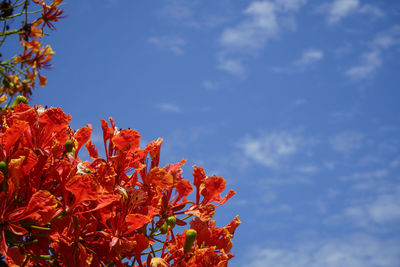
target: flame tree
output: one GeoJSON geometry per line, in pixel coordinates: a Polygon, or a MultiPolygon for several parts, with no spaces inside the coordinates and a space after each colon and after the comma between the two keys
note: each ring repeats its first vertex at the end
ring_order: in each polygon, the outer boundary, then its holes
{"type": "Polygon", "coordinates": [[[21,46],[21,53],[4,60],[2,55],[0,66],[0,101],[2,105],[0,117],[0,265],[17,266],[226,266],[231,258],[232,238],[241,221],[236,217],[226,226],[219,228],[212,219],[216,208],[224,203],[236,193],[231,189],[222,197],[227,182],[220,176],[207,176],[203,168],[194,165],[192,182],[185,179],[181,168],[185,160],[159,167],[160,151],[163,139],[159,138],[140,149],[140,133],[131,129],[118,129],[113,119],[101,120],[105,154],[104,158],[100,157],[97,149],[90,139],[92,128],[89,124],[75,131],[69,127],[71,117],[58,108],[45,109],[41,106],[32,106],[27,103],[36,84],[45,86],[47,79],[41,71],[48,67],[54,53],[49,45],[43,45],[42,37],[55,28],[54,23],[65,16],[59,6],[63,0],[55,0],[48,4],[44,0],[9,1],[3,0],[0,4],[0,20],[3,25],[0,35],[0,47],[17,37],[21,46]],[[82,161],[78,156],[81,149],[87,149],[91,161],[82,161]]]}

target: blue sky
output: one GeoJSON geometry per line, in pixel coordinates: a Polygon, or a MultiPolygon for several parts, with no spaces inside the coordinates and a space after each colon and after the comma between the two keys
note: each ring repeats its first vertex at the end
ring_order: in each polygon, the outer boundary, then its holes
{"type": "Polygon", "coordinates": [[[185,178],[191,178],[192,165],[204,166],[208,175],[222,175],[237,194],[231,201],[217,210],[217,224],[223,226],[239,213],[242,223],[235,236],[233,252],[236,256],[229,266],[329,266],[400,266],[400,123],[399,93],[400,47],[400,2],[396,0],[377,1],[359,0],[278,0],[260,1],[206,0],[178,1],[81,0],[64,2],[64,8],[69,17],[57,23],[57,31],[51,34],[48,41],[56,52],[53,62],[54,68],[46,73],[49,79],[47,87],[35,90],[32,103],[61,107],[72,116],[72,127],[78,128],[90,123],[95,129],[93,140],[101,149],[100,118],[113,117],[120,128],[136,128],[142,135],[143,144],[160,137],[165,138],[161,159],[163,164],[189,159],[184,170],[185,178]]]}

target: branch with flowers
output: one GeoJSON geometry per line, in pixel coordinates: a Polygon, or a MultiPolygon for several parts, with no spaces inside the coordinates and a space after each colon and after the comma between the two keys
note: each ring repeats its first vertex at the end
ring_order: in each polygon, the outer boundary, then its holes
{"type": "MultiPolygon", "coordinates": [[[[47,4],[42,0],[18,0],[14,1],[8,0],[2,0],[0,3],[0,48],[11,36],[17,36],[23,52],[4,60],[1,58],[6,55],[0,54],[0,104],[8,103],[4,106],[8,106],[12,103],[15,96],[22,95],[27,98],[32,94],[32,90],[35,88],[38,78],[40,86],[46,86],[47,78],[41,74],[41,70],[51,67],[49,63],[54,53],[49,45],[43,45],[42,39],[46,34],[46,30],[55,30],[53,23],[64,17],[63,11],[58,8],[62,0],[54,0],[51,4],[47,4]]],[[[5,53],[2,49],[1,53],[5,53]]]]}
{"type": "Polygon", "coordinates": [[[217,176],[207,176],[203,168],[194,165],[192,182],[184,179],[182,170],[185,160],[159,167],[161,146],[164,139],[159,138],[140,149],[140,135],[136,130],[128,129],[119,130],[111,117],[108,121],[101,120],[105,154],[104,158],[100,157],[97,149],[90,139],[92,131],[91,124],[74,131],[69,125],[71,117],[63,112],[61,108],[48,108],[27,105],[37,76],[44,87],[47,79],[38,72],[50,62],[53,52],[49,46],[44,47],[40,41],[44,27],[54,31],[53,23],[61,19],[63,13],[58,7],[62,0],[55,0],[50,4],[38,0],[30,1],[4,1],[0,2],[1,18],[6,26],[9,19],[23,16],[22,29],[9,30],[5,27],[1,34],[4,42],[9,35],[18,34],[24,52],[0,64],[1,80],[1,98],[15,99],[2,107],[0,115],[0,265],[17,266],[217,266],[226,266],[231,258],[232,240],[236,229],[241,223],[237,216],[226,226],[219,228],[212,219],[218,206],[222,205],[236,193],[231,189],[224,195],[226,180],[217,176]],[[91,161],[82,161],[78,156],[81,149],[86,149],[91,161]],[[28,15],[39,13],[39,17],[28,23],[28,15]],[[41,7],[40,12],[27,10],[31,5],[41,7]]]}

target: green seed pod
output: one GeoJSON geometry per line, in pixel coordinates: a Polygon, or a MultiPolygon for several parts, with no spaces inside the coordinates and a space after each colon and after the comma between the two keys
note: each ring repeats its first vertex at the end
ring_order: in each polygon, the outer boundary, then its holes
{"type": "Polygon", "coordinates": [[[7,177],[8,171],[8,167],[6,163],[7,162],[1,161],[0,164],[0,171],[3,173],[4,177],[7,177]]]}
{"type": "Polygon", "coordinates": [[[165,221],[161,227],[160,228],[160,233],[162,234],[166,234],[168,230],[168,225],[166,221],[165,221]]]}
{"type": "Polygon", "coordinates": [[[189,229],[186,233],[186,235],[184,245],[184,253],[186,253],[190,251],[193,245],[193,244],[197,237],[197,231],[193,229],[189,229]]]}
{"type": "Polygon", "coordinates": [[[21,95],[20,95],[16,97],[11,107],[13,108],[17,105],[22,102],[22,103],[27,104],[28,102],[27,98],[21,95]]]}
{"type": "Polygon", "coordinates": [[[67,140],[64,145],[65,149],[65,152],[69,153],[70,152],[73,150],[73,144],[72,140],[67,140]]]}
{"type": "Polygon", "coordinates": [[[175,226],[176,224],[176,216],[169,216],[166,221],[168,225],[172,230],[175,226]]]}

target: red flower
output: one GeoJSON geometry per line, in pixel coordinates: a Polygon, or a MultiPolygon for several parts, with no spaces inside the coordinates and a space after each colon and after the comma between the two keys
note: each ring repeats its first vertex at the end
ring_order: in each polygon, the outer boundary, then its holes
{"type": "Polygon", "coordinates": [[[98,266],[107,265],[124,266],[123,260],[134,260],[140,266],[225,266],[231,257],[232,237],[240,221],[237,217],[229,224],[222,228],[215,227],[215,221],[210,221],[215,212],[215,203],[220,206],[235,193],[231,190],[225,197],[221,197],[226,183],[222,177],[207,177],[202,167],[195,167],[193,175],[196,192],[196,203],[188,200],[193,188],[190,182],[184,179],[181,167],[186,160],[159,168],[161,139],[152,142],[143,149],[139,148],[140,136],[135,130],[118,130],[111,118],[110,126],[102,119],[103,134],[107,158],[103,160],[90,140],[92,129],[90,124],[75,131],[69,128],[70,117],[58,108],[45,109],[19,104],[14,109],[1,113],[0,139],[0,252],[9,266],[56,264],[60,266],[98,266]],[[197,233],[197,238],[190,250],[184,248],[185,234],[179,234],[179,226],[185,226],[186,214],[195,216],[190,225],[197,233]],[[84,144],[93,162],[81,161],[77,155],[84,144]],[[159,242],[160,257],[154,257],[156,252],[152,245],[159,242]],[[141,258],[148,254],[146,263],[141,258]]]}
{"type": "Polygon", "coordinates": [[[55,30],[55,26],[50,22],[56,22],[60,19],[66,17],[61,15],[64,14],[62,13],[64,12],[56,7],[63,1],[61,0],[55,0],[49,5],[44,4],[46,3],[42,3],[43,8],[42,15],[37,22],[38,25],[42,24],[42,28],[43,30],[44,26],[48,26],[51,30],[55,30]]]}

